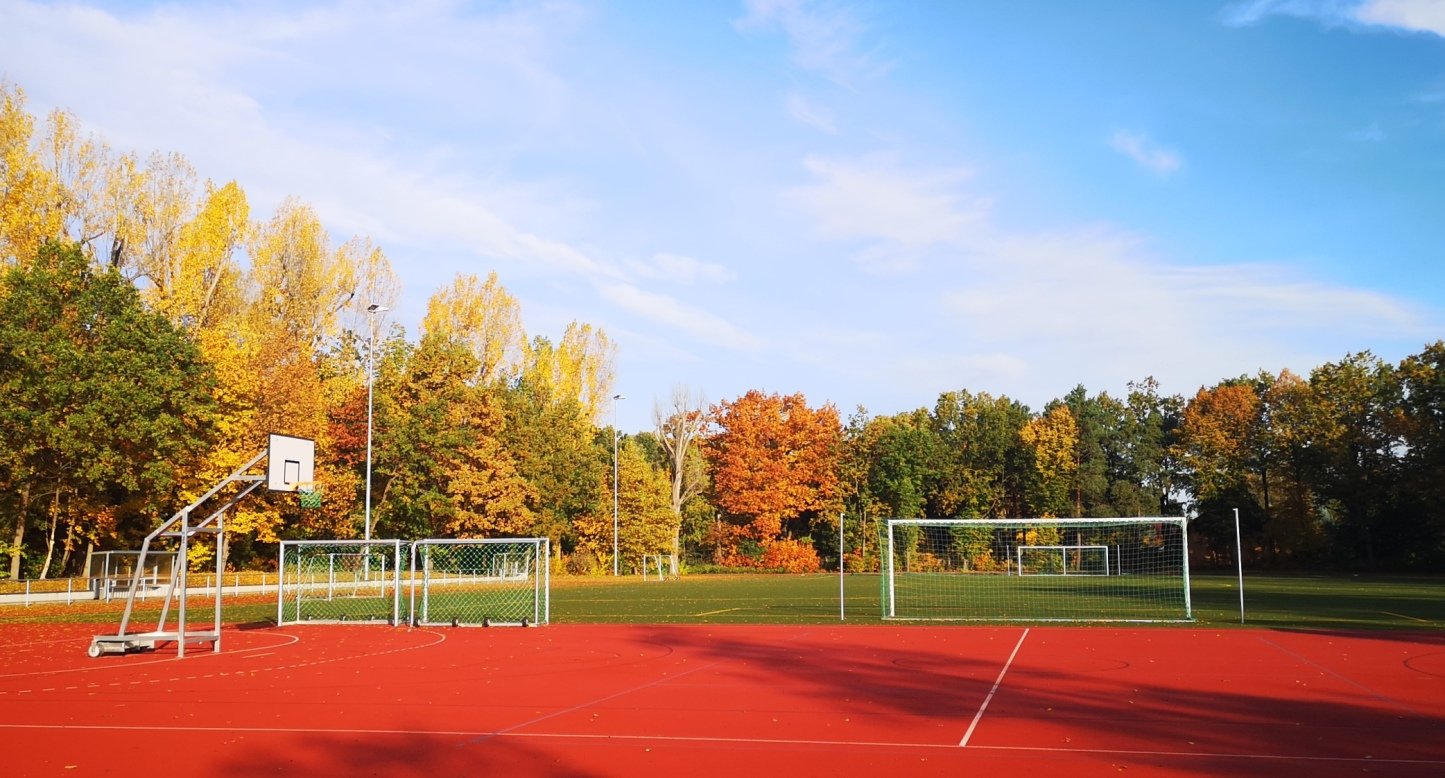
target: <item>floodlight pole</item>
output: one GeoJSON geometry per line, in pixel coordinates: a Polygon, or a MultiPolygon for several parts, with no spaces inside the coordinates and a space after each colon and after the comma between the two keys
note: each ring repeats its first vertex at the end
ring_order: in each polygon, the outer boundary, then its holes
{"type": "MultiPolygon", "coordinates": [[[[367,364],[367,385],[368,395],[367,418],[367,442],[364,519],[364,538],[368,543],[371,538],[371,493],[372,489],[373,413],[374,356],[376,340],[375,314],[387,312],[389,307],[378,304],[373,304],[367,307],[370,334],[367,364]]],[[[365,574],[369,580],[369,547],[364,556],[365,574]]]]}
{"type": "Polygon", "coordinates": [[[612,395],[613,406],[613,504],[614,531],[613,536],[613,574],[616,578],[619,574],[619,521],[618,498],[618,439],[617,416],[617,402],[626,398],[621,394],[612,395]]]}

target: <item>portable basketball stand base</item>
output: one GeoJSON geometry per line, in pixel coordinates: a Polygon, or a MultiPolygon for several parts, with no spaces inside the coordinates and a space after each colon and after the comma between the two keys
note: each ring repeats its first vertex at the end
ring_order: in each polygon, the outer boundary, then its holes
{"type": "Polygon", "coordinates": [[[118,631],[114,634],[95,635],[86,653],[94,659],[106,654],[122,654],[142,650],[154,650],[159,643],[176,643],[179,658],[184,658],[187,644],[210,642],[214,653],[221,651],[221,577],[223,572],[224,517],[226,512],[264,483],[273,491],[296,491],[297,484],[314,480],[314,440],[271,434],[267,448],[230,474],[202,496],[164,522],[143,541],[118,631]],[[216,570],[212,628],[208,630],[187,630],[187,556],[190,539],[203,534],[215,535],[217,541],[216,570]],[[155,630],[146,632],[127,632],[147,557],[154,541],[173,538],[179,541],[163,606],[155,630]],[[241,484],[241,488],[197,524],[191,522],[191,515],[231,484],[241,484]],[[178,605],[175,629],[166,629],[172,601],[178,605]],[[263,460],[268,460],[266,475],[248,473],[263,460]]]}

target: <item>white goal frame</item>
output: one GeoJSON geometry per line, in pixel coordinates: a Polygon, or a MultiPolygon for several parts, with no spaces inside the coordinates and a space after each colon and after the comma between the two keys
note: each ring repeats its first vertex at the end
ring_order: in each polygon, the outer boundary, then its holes
{"type": "Polygon", "coordinates": [[[881,527],[880,601],[883,619],[1019,622],[1193,622],[1187,538],[1187,520],[1183,517],[1123,517],[1119,518],[889,519],[881,527]],[[1109,575],[1029,575],[1018,569],[1023,546],[1062,548],[1064,553],[1084,547],[1105,546],[1111,562],[1109,575]]]}
{"type": "Polygon", "coordinates": [[[1111,575],[1110,556],[1110,546],[1105,544],[1092,544],[1090,545],[1020,545],[1016,547],[1016,573],[1021,576],[1029,575],[1111,575]],[[1055,551],[1059,553],[1060,561],[1060,569],[1059,573],[1047,572],[1025,572],[1024,551],[1055,551]],[[1090,572],[1085,569],[1079,569],[1072,573],[1069,572],[1068,558],[1069,552],[1078,552],[1081,556],[1084,551],[1102,551],[1103,559],[1103,572],[1090,572]]]}
{"type": "Polygon", "coordinates": [[[550,579],[551,545],[548,537],[530,538],[426,539],[413,542],[410,547],[410,623],[416,626],[536,626],[550,623],[550,579]]]}

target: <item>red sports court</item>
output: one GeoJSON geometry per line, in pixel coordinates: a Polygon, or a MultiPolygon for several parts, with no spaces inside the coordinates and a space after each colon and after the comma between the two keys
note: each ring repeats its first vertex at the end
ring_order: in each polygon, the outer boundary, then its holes
{"type": "Polygon", "coordinates": [[[0,627],[0,730],[9,774],[16,775],[372,775],[958,775],[971,774],[1312,776],[1445,774],[1445,635],[1154,628],[1032,627],[555,625],[536,629],[401,628],[331,625],[225,629],[225,652],[195,651],[178,661],[173,647],[140,654],[86,658],[93,625],[13,624],[0,627]]]}

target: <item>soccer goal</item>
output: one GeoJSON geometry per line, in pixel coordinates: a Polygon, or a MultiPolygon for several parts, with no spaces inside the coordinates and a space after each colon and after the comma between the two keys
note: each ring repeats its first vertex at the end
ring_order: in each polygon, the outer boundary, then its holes
{"type": "Polygon", "coordinates": [[[411,545],[410,611],[412,624],[419,625],[486,626],[547,624],[550,619],[550,542],[548,538],[421,540],[411,545]]]}
{"type": "Polygon", "coordinates": [[[1004,621],[1108,621],[1135,622],[1192,620],[1185,518],[1180,517],[1077,519],[890,520],[884,525],[881,600],[884,619],[1004,621]]]}
{"type": "Polygon", "coordinates": [[[1078,545],[1074,546],[1052,545],[1022,545],[1017,547],[1015,570],[1018,575],[1109,575],[1111,570],[1110,563],[1110,547],[1106,545],[1078,545]]]}
{"type": "Polygon", "coordinates": [[[279,576],[277,624],[354,622],[399,624],[402,554],[400,540],[315,540],[310,541],[283,541],[280,545],[278,568],[279,576]]]}
{"type": "Polygon", "coordinates": [[[670,570],[676,570],[676,560],[674,554],[648,554],[641,557],[639,570],[644,581],[650,580],[663,581],[667,579],[670,570]]]}

